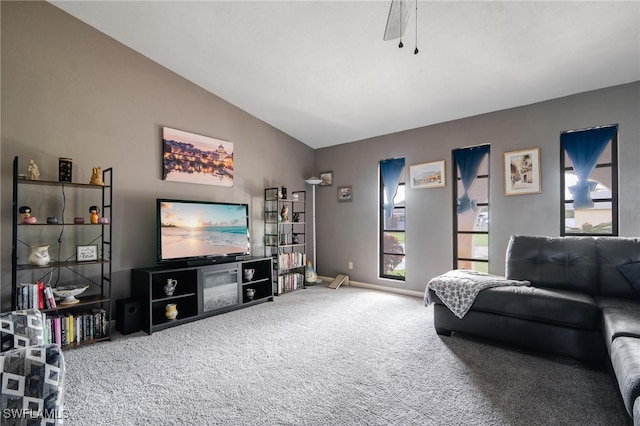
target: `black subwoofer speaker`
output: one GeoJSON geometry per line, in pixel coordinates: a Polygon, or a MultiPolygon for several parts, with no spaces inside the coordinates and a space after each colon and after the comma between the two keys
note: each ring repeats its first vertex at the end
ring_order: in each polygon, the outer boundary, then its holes
{"type": "Polygon", "coordinates": [[[140,330],[141,320],[140,303],[134,299],[122,299],[117,301],[116,306],[116,330],[124,335],[133,333],[140,330]]]}

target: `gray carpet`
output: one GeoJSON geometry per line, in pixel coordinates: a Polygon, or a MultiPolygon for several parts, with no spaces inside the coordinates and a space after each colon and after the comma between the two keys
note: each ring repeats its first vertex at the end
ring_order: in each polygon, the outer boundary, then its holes
{"type": "Polygon", "coordinates": [[[592,370],[570,360],[536,356],[459,336],[439,337],[433,329],[433,310],[417,298],[349,287],[333,290],[321,285],[278,297],[275,301],[194,322],[152,334],[115,335],[114,340],[64,352],[67,365],[65,397],[69,425],[501,425],[625,425],[626,418],[612,378],[605,372],[592,370]]]}

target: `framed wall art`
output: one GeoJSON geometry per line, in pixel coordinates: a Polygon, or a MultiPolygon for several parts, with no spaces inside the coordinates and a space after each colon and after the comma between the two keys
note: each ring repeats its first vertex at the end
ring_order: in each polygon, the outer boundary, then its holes
{"type": "Polygon", "coordinates": [[[329,172],[324,172],[320,173],[320,179],[321,181],[320,186],[331,186],[332,184],[333,172],[331,171],[327,171],[329,172]]]}
{"type": "Polygon", "coordinates": [[[234,170],[233,143],[209,137],[174,129],[167,127],[163,127],[163,180],[190,183],[205,184],[232,187],[233,183],[234,170]]]}
{"type": "Polygon", "coordinates": [[[523,150],[506,152],[504,154],[504,192],[506,196],[539,193],[541,192],[541,179],[540,148],[532,148],[523,150]]]}
{"type": "Polygon", "coordinates": [[[98,261],[98,245],[76,245],[76,261],[81,262],[98,261]]]}
{"type": "Polygon", "coordinates": [[[341,186],[343,187],[338,187],[338,201],[341,202],[351,202],[352,200],[352,186],[341,186]]]}
{"type": "Polygon", "coordinates": [[[446,187],[446,179],[445,160],[438,160],[440,161],[429,162],[410,166],[410,188],[421,189],[442,187],[446,187]]]}

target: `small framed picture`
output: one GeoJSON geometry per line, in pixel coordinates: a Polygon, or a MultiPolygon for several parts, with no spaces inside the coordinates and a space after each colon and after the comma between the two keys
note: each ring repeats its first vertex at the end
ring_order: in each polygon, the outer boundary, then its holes
{"type": "Polygon", "coordinates": [[[81,262],[98,261],[98,245],[76,245],[76,261],[81,262]]]}
{"type": "Polygon", "coordinates": [[[540,158],[540,148],[532,148],[523,150],[507,152],[504,153],[504,192],[506,196],[539,193],[541,192],[540,158]]]}
{"type": "Polygon", "coordinates": [[[333,171],[328,171],[328,172],[324,172],[320,173],[320,177],[321,181],[320,186],[331,186],[332,184],[333,171]]]}
{"type": "Polygon", "coordinates": [[[446,187],[446,179],[445,160],[438,160],[440,161],[429,162],[410,166],[410,188],[421,189],[442,187],[446,187]]]}
{"type": "Polygon", "coordinates": [[[348,202],[352,201],[352,186],[341,186],[343,187],[338,187],[338,201],[341,202],[348,202]]]}

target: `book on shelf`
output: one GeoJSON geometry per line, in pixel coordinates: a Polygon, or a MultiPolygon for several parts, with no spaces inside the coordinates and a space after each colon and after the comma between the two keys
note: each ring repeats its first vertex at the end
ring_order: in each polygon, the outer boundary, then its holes
{"type": "Polygon", "coordinates": [[[37,288],[37,305],[39,310],[40,310],[44,309],[45,305],[44,300],[44,282],[40,280],[36,282],[37,288]]]}
{"type": "Polygon", "coordinates": [[[278,278],[278,294],[284,293],[288,292],[293,291],[304,286],[304,275],[299,273],[294,273],[290,274],[280,275],[278,278]]]}
{"type": "Polygon", "coordinates": [[[41,313],[42,318],[43,330],[43,338],[45,343],[50,341],[51,331],[49,327],[49,325],[47,321],[47,317],[45,313],[41,313]]]}
{"type": "Polygon", "coordinates": [[[45,286],[44,287],[44,292],[45,306],[49,309],[53,309],[57,308],[57,304],[51,288],[51,287],[47,285],[45,286]]]}
{"type": "Polygon", "coordinates": [[[53,314],[43,313],[45,336],[45,343],[55,343],[62,347],[72,344],[78,344],[98,338],[107,337],[109,334],[109,319],[108,321],[106,310],[101,308],[94,308],[89,311],[77,312],[71,312],[63,314],[53,314]]]}
{"type": "Polygon", "coordinates": [[[59,318],[60,322],[60,337],[59,342],[55,342],[57,343],[61,346],[65,346],[67,343],[67,325],[68,327],[66,316],[62,314],[59,318]]]}
{"type": "Polygon", "coordinates": [[[59,316],[56,316],[52,318],[53,324],[53,339],[51,343],[55,343],[61,346],[62,346],[61,331],[61,321],[59,316]]]}
{"type": "Polygon", "coordinates": [[[106,310],[101,308],[93,308],[92,313],[94,317],[94,335],[97,337],[104,337],[108,335],[108,321],[106,317],[106,310]]]}
{"type": "Polygon", "coordinates": [[[306,262],[306,257],[305,253],[297,252],[291,252],[287,253],[283,253],[278,255],[278,265],[280,270],[284,270],[296,268],[305,266],[306,262]]]}
{"type": "Polygon", "coordinates": [[[57,307],[53,293],[50,287],[39,280],[37,283],[22,283],[18,284],[17,301],[17,309],[36,309],[40,310],[47,309],[53,309],[57,307]]]}
{"type": "Polygon", "coordinates": [[[18,283],[17,300],[17,309],[44,309],[46,304],[45,303],[44,291],[45,285],[41,280],[35,283],[18,283]]]}

